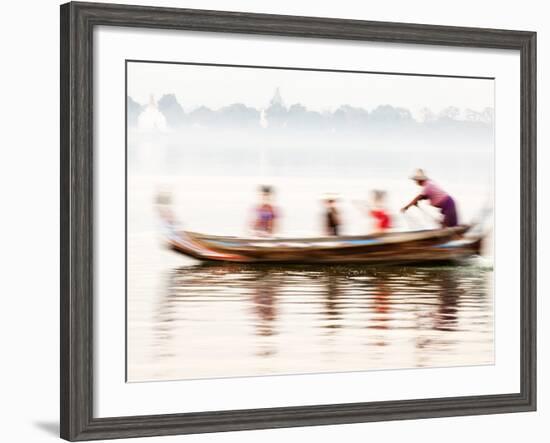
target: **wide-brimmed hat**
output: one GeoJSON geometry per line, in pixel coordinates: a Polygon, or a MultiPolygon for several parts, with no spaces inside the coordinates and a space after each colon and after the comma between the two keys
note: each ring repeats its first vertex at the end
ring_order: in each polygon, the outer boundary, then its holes
{"type": "Polygon", "coordinates": [[[423,169],[417,169],[414,174],[409,178],[416,181],[424,181],[428,180],[428,178],[423,169]]]}
{"type": "Polygon", "coordinates": [[[324,192],[320,197],[321,200],[326,201],[335,201],[339,199],[339,197],[338,193],[332,192],[324,192]]]}

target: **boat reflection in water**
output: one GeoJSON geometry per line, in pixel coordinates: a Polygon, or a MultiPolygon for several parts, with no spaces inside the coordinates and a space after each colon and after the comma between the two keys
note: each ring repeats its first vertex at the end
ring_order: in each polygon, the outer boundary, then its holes
{"type": "Polygon", "coordinates": [[[492,271],[473,260],[462,266],[412,267],[403,266],[385,267],[303,265],[198,265],[175,269],[168,275],[165,295],[158,300],[157,312],[152,321],[148,364],[138,369],[140,379],[177,379],[364,370],[493,364],[493,324],[492,271]]]}

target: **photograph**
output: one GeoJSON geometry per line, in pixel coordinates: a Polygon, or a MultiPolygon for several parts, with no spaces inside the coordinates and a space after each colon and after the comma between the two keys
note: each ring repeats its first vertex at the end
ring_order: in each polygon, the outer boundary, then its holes
{"type": "Polygon", "coordinates": [[[56,69],[60,79],[59,234],[59,355],[59,436],[69,441],[199,434],[256,436],[331,428],[336,433],[361,427],[378,439],[401,423],[412,423],[398,438],[442,434],[410,429],[467,420],[488,428],[484,434],[467,425],[450,434],[464,441],[464,430],[493,438],[498,419],[480,415],[506,414],[506,423],[537,409],[537,228],[537,28],[530,20],[498,21],[490,8],[473,21],[453,11],[452,20],[405,13],[372,14],[372,9],[297,10],[294,2],[287,10],[230,10],[72,2],[60,6],[60,62],[56,69]]]}
{"type": "Polygon", "coordinates": [[[495,363],[494,326],[494,245],[495,78],[489,77],[442,76],[402,72],[350,71],[296,67],[227,65],[155,60],[126,60],[126,381],[136,382],[491,365],[495,363]]]}

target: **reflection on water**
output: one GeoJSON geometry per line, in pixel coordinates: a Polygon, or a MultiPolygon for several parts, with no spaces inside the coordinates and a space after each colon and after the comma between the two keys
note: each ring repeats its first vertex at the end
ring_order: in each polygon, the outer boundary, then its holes
{"type": "Polygon", "coordinates": [[[200,265],[172,269],[165,277],[165,292],[156,300],[151,324],[142,326],[150,332],[140,348],[141,363],[131,364],[129,381],[365,370],[487,364],[493,363],[493,328],[492,271],[473,262],[462,266],[415,267],[313,266],[200,265]]]}

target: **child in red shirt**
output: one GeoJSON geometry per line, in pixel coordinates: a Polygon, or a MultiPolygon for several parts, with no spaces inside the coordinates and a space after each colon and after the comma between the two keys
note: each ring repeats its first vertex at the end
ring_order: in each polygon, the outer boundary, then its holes
{"type": "Polygon", "coordinates": [[[379,190],[373,190],[371,194],[372,204],[362,205],[360,209],[364,210],[367,215],[373,219],[374,223],[375,232],[382,232],[392,227],[391,218],[385,206],[385,191],[379,190]]]}
{"type": "Polygon", "coordinates": [[[391,228],[391,218],[385,207],[384,201],[386,195],[385,191],[377,190],[373,190],[372,195],[373,204],[369,210],[369,215],[374,219],[376,231],[380,232],[391,228]]]}
{"type": "Polygon", "coordinates": [[[370,214],[375,220],[375,226],[377,231],[383,231],[387,229],[391,228],[391,221],[390,217],[384,210],[380,209],[370,209],[370,214]]]}

